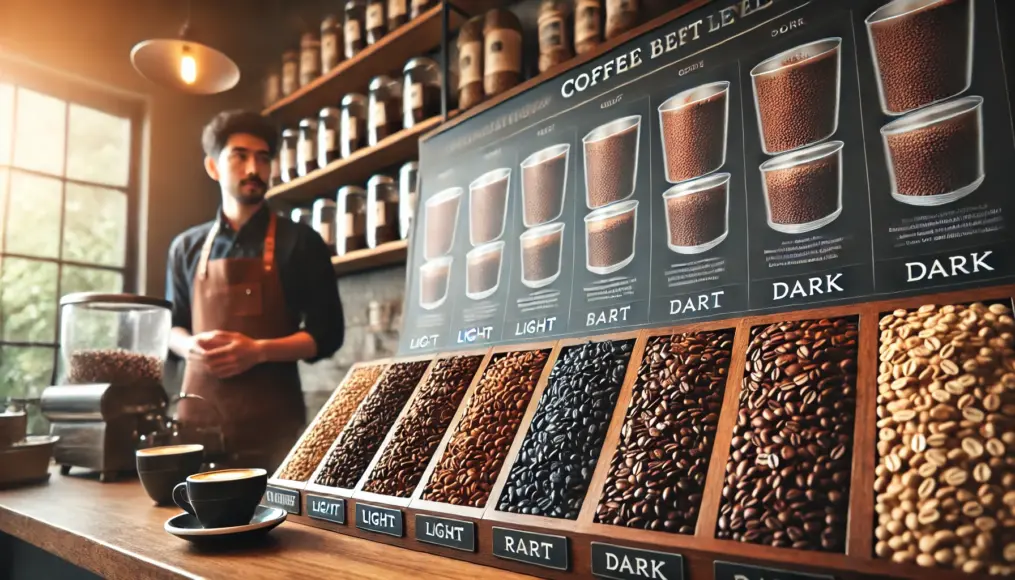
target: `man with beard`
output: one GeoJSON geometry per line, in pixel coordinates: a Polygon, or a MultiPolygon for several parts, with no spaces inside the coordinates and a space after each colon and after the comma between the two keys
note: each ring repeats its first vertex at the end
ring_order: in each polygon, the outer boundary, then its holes
{"type": "Polygon", "coordinates": [[[221,186],[221,206],[216,219],[188,230],[177,237],[170,247],[167,278],[167,296],[173,305],[170,350],[187,361],[182,392],[196,397],[183,399],[177,411],[180,422],[188,427],[221,427],[230,464],[239,467],[263,467],[271,472],[283,459],[304,426],[305,410],[296,361],[313,361],[334,355],[344,339],[343,313],[327,246],[316,232],[305,225],[276,217],[264,201],[277,144],[277,131],[264,117],[249,111],[226,111],[216,116],[204,129],[202,140],[206,173],[221,186]]]}

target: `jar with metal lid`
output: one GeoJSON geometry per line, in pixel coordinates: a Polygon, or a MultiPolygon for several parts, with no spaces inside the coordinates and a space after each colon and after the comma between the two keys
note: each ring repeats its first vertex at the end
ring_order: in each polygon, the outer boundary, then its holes
{"type": "Polygon", "coordinates": [[[341,158],[347,158],[367,144],[367,130],[368,104],[367,98],[360,94],[351,93],[344,96],[341,102],[340,133],[339,137],[341,158]]]}
{"type": "Polygon", "coordinates": [[[595,49],[601,43],[602,35],[602,0],[575,0],[575,15],[574,20],[575,24],[574,39],[575,52],[580,55],[595,49]]]}
{"type": "Polygon", "coordinates": [[[418,188],[419,164],[415,161],[411,161],[402,165],[399,172],[399,234],[401,239],[408,239],[412,226],[418,202],[418,188]]]}
{"type": "Polygon", "coordinates": [[[458,97],[458,105],[461,110],[466,110],[482,102],[484,98],[483,75],[483,36],[484,16],[476,16],[465,22],[460,29],[457,41],[459,70],[458,97]]]}
{"type": "Polygon", "coordinates": [[[441,75],[439,65],[430,58],[419,57],[408,60],[403,70],[403,128],[409,128],[426,119],[439,115],[441,111],[441,75]]]}
{"type": "Polygon", "coordinates": [[[336,235],[336,253],[340,256],[352,251],[363,249],[366,245],[366,192],[363,188],[356,186],[344,186],[338,190],[337,199],[337,212],[341,216],[338,220],[336,235]]]}
{"type": "Polygon", "coordinates": [[[397,240],[399,236],[399,209],[398,205],[399,197],[398,186],[394,179],[385,175],[374,175],[367,183],[367,227],[366,232],[367,246],[372,249],[384,243],[397,240]]]}
{"type": "Polygon", "coordinates": [[[424,12],[439,4],[438,0],[411,0],[411,8],[410,17],[415,18],[419,17],[424,12]]]}
{"type": "Polygon", "coordinates": [[[635,27],[637,23],[639,9],[638,0],[606,0],[606,22],[605,39],[610,40],[635,27]]]}
{"type": "Polygon", "coordinates": [[[378,42],[387,32],[387,23],[385,15],[385,8],[386,0],[368,0],[366,11],[365,24],[367,45],[372,45],[378,42]]]}
{"type": "Polygon", "coordinates": [[[326,74],[336,67],[341,61],[343,52],[342,47],[343,27],[340,19],[334,15],[329,14],[322,20],[321,27],[321,52],[322,74],[326,74]]]}
{"type": "Polygon", "coordinates": [[[368,142],[372,147],[388,136],[397,132],[402,129],[402,84],[385,75],[380,75],[372,79],[369,85],[368,132],[368,142]]]}
{"type": "Polygon", "coordinates": [[[271,160],[269,183],[268,182],[269,187],[277,187],[281,182],[281,169],[280,158],[277,156],[271,160]]]}
{"type": "Polygon", "coordinates": [[[334,107],[324,107],[319,113],[318,120],[319,124],[318,129],[318,143],[317,148],[318,160],[318,164],[322,167],[340,158],[339,139],[341,113],[339,109],[334,107]]]}
{"type": "Polygon", "coordinates": [[[542,72],[573,57],[567,24],[570,8],[567,0],[542,0],[539,10],[538,21],[538,35],[539,51],[538,70],[542,72]]]}
{"type": "Polygon", "coordinates": [[[301,38],[301,43],[299,75],[299,83],[301,87],[310,83],[321,75],[321,43],[316,33],[312,32],[305,32],[301,38]]]}
{"type": "Polygon", "coordinates": [[[346,59],[350,59],[354,57],[365,48],[366,44],[365,32],[366,24],[366,0],[350,0],[345,4],[344,15],[344,54],[346,59]]]}
{"type": "Polygon", "coordinates": [[[312,213],[310,209],[304,208],[294,208],[290,214],[291,221],[298,224],[304,224],[312,227],[312,213]]]}
{"type": "Polygon", "coordinates": [[[397,28],[407,23],[409,18],[408,11],[408,0],[387,0],[386,11],[388,32],[392,32],[397,28]]]}
{"type": "Polygon", "coordinates": [[[268,70],[264,80],[263,107],[268,108],[281,98],[281,77],[280,72],[277,67],[273,67],[268,70]]]}
{"type": "Polygon", "coordinates": [[[283,96],[287,96],[295,92],[299,87],[299,69],[300,61],[299,50],[291,49],[284,52],[282,56],[281,91],[283,96]]]}
{"type": "Polygon", "coordinates": [[[521,81],[522,61],[522,26],[518,18],[510,10],[495,8],[486,13],[484,23],[484,89],[486,97],[491,97],[501,93],[517,85],[521,81]]]}
{"type": "Polygon", "coordinates": [[[289,128],[282,131],[282,136],[279,155],[280,175],[282,183],[287,183],[298,177],[297,164],[297,154],[298,132],[294,129],[289,128]]]}
{"type": "Polygon", "coordinates": [[[312,220],[312,227],[321,237],[330,250],[334,252],[336,248],[337,207],[334,199],[322,198],[315,201],[313,205],[312,220]]]}
{"type": "Polygon", "coordinates": [[[311,118],[305,118],[300,121],[299,126],[299,134],[297,146],[297,172],[300,177],[305,176],[318,169],[317,152],[317,140],[318,124],[317,119],[311,118]]]}

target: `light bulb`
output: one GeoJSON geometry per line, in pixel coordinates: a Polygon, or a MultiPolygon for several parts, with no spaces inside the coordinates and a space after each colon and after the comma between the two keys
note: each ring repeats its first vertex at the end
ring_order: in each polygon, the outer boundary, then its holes
{"type": "Polygon", "coordinates": [[[193,56],[189,53],[189,50],[185,48],[181,56],[180,65],[180,77],[187,85],[192,84],[196,81],[197,75],[197,66],[196,61],[193,56]]]}

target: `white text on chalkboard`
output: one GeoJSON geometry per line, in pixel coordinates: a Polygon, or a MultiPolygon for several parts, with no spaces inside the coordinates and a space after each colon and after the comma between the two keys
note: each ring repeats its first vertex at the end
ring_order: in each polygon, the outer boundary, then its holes
{"type": "Polygon", "coordinates": [[[522,336],[534,334],[541,334],[553,331],[554,324],[558,318],[555,317],[548,317],[541,319],[535,319],[523,322],[516,322],[515,336],[522,336]]]}
{"type": "Polygon", "coordinates": [[[551,542],[532,540],[526,540],[508,535],[504,537],[505,543],[505,550],[512,553],[522,555],[548,560],[551,560],[550,551],[554,546],[551,542]]]}
{"type": "Polygon", "coordinates": [[[493,326],[486,326],[484,327],[478,327],[460,330],[457,337],[457,341],[459,344],[470,343],[480,340],[489,340],[492,336],[493,326]]]}
{"type": "Polygon", "coordinates": [[[626,555],[618,555],[611,552],[606,552],[606,562],[607,570],[613,572],[619,572],[646,578],[662,580],[668,580],[667,576],[663,573],[663,566],[667,563],[663,561],[640,557],[630,557],[626,555]]]}
{"type": "Polygon", "coordinates": [[[411,339],[410,344],[410,349],[414,350],[422,348],[426,348],[437,343],[439,337],[438,333],[433,335],[428,335],[411,339]]]}
{"type": "Polygon", "coordinates": [[[716,291],[709,294],[703,294],[696,296],[690,296],[685,299],[679,298],[670,301],[670,315],[680,315],[688,313],[695,313],[703,311],[716,310],[721,309],[720,298],[724,293],[724,291],[716,291]]]}
{"type": "Polygon", "coordinates": [[[587,327],[592,327],[607,324],[621,322],[626,322],[631,306],[629,305],[624,307],[607,309],[597,313],[593,312],[587,315],[587,327]]]}
{"type": "Polygon", "coordinates": [[[938,258],[928,264],[920,261],[906,263],[907,273],[907,282],[915,282],[940,278],[946,278],[977,273],[984,271],[994,271],[994,268],[987,264],[986,260],[993,252],[988,250],[984,252],[974,252],[967,257],[963,255],[951,256],[947,259],[947,264],[938,258]]]}
{"type": "Polygon", "coordinates": [[[823,278],[819,276],[809,278],[805,281],[799,279],[792,284],[785,282],[773,282],[774,300],[781,300],[787,298],[800,298],[836,292],[843,292],[844,290],[838,283],[842,277],[842,273],[826,274],[823,278]]]}

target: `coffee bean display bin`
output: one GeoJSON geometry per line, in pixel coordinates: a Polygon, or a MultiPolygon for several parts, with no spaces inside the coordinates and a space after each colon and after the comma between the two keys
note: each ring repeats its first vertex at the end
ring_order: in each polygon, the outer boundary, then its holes
{"type": "MultiPolygon", "coordinates": [[[[677,578],[906,578],[917,580],[982,578],[1015,574],[1015,326],[1011,312],[1015,286],[995,287],[564,340],[384,361],[387,375],[399,362],[426,361],[427,368],[356,485],[345,489],[273,479],[272,485],[301,493],[292,521],[389,544],[544,577],[677,578]],[[425,423],[425,429],[444,431],[434,452],[400,459],[428,462],[417,483],[400,498],[363,490],[406,417],[432,404],[419,400],[441,360],[481,356],[475,376],[446,375],[469,384],[452,419],[425,423]],[[572,361],[571,375],[556,367],[575,349],[584,348],[593,362],[572,361]],[[521,499],[507,499],[515,467],[529,477],[513,487],[521,499]],[[587,480],[568,463],[592,461],[595,469],[587,480]],[[602,448],[587,449],[598,433],[600,421],[606,430],[602,448]],[[618,354],[625,344],[623,369],[610,364],[610,353],[618,354]],[[610,395],[612,373],[617,373],[619,392],[610,395]],[[508,541],[515,559],[505,558],[508,541]]],[[[444,396],[445,407],[459,398],[444,396]]]]}

